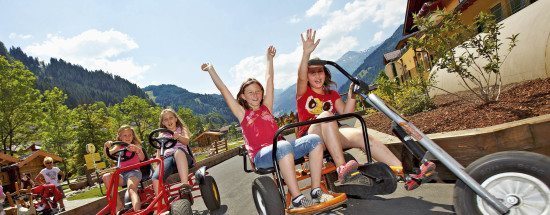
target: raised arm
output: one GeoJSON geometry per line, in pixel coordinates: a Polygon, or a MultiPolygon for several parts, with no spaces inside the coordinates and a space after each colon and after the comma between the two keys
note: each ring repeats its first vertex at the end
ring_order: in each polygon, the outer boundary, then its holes
{"type": "Polygon", "coordinates": [[[266,53],[267,60],[266,77],[266,90],[265,95],[263,99],[263,104],[268,108],[271,113],[273,108],[274,94],[274,86],[273,82],[274,80],[273,75],[274,77],[274,70],[273,61],[275,54],[276,56],[276,51],[275,47],[271,46],[269,46],[266,53]]]}
{"type": "Polygon", "coordinates": [[[208,72],[212,79],[214,83],[224,98],[228,106],[234,115],[238,118],[239,122],[243,120],[245,112],[244,109],[237,101],[220,78],[216,72],[213,66],[205,63],[206,64],[202,64],[201,69],[204,71],[208,72]]]}
{"type": "Polygon", "coordinates": [[[298,99],[306,92],[308,79],[307,78],[308,66],[308,62],[312,53],[320,42],[320,40],[315,41],[315,37],[316,31],[310,29],[306,30],[306,39],[301,33],[301,38],[303,46],[303,52],[300,64],[298,70],[298,77],[297,84],[296,99],[298,99]]]}

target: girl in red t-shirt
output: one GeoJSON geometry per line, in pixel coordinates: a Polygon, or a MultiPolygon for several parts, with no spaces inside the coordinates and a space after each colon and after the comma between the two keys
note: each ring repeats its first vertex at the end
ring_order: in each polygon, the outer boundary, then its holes
{"type": "MultiPolygon", "coordinates": [[[[217,88],[221,93],[230,109],[238,119],[241,125],[247,150],[256,167],[263,168],[267,168],[272,167],[272,141],[278,127],[272,114],[274,93],[273,78],[273,59],[276,52],[275,47],[271,46],[267,49],[266,58],[267,56],[266,90],[264,91],[263,86],[255,79],[249,79],[242,84],[235,100],[232,95],[218,75],[212,65],[208,64],[202,64],[201,69],[208,72],[217,88]]],[[[318,135],[313,134],[307,135],[292,142],[284,140],[277,142],[277,159],[284,179],[292,196],[292,203],[289,207],[294,209],[307,207],[312,205],[316,202],[322,202],[330,200],[333,196],[323,193],[320,187],[323,150],[322,141],[318,135]],[[295,177],[295,166],[294,159],[299,158],[309,154],[309,158],[311,174],[311,197],[316,201],[313,201],[301,194],[295,177]]]]}
{"type": "MultiPolygon", "coordinates": [[[[330,89],[330,85],[336,84],[331,79],[331,75],[326,67],[318,65],[307,65],[311,55],[319,43],[319,39],[315,41],[315,31],[308,29],[305,37],[301,35],[303,46],[303,53],[298,71],[297,89],[296,96],[299,121],[305,121],[317,118],[332,116],[337,113],[342,114],[354,112],[356,100],[353,91],[354,84],[350,85],[347,102],[344,102],[336,91],[330,89]]],[[[322,137],[328,150],[336,163],[338,175],[341,182],[358,166],[357,162],[353,160],[346,163],[343,154],[342,148],[359,148],[365,151],[365,145],[361,128],[338,127],[337,123],[333,121],[329,123],[315,124],[308,127],[305,126],[299,129],[299,135],[310,134],[317,134],[322,137]]],[[[401,161],[380,141],[369,135],[370,148],[374,159],[387,164],[398,176],[404,176],[402,170],[403,169],[401,161]]],[[[411,174],[412,180],[408,180],[405,186],[406,190],[412,190],[419,186],[424,176],[435,169],[435,165],[431,162],[425,162],[420,167],[421,171],[420,174],[411,174]]]]}

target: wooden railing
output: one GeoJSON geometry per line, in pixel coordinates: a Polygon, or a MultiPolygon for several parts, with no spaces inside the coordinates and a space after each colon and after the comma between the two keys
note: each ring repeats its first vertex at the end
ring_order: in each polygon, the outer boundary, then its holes
{"type": "Polygon", "coordinates": [[[228,150],[227,140],[225,139],[223,140],[217,141],[212,143],[210,149],[208,150],[210,150],[209,154],[210,156],[215,155],[228,150]]]}

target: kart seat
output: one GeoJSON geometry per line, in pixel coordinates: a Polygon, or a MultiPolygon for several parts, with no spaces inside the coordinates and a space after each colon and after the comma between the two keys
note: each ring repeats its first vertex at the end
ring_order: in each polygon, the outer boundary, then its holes
{"type": "MultiPolygon", "coordinates": [[[[243,156],[243,160],[244,168],[245,172],[254,172],[260,175],[270,174],[271,173],[275,172],[275,168],[274,167],[266,168],[256,168],[254,164],[248,155],[247,149],[246,149],[244,145],[242,145],[239,149],[239,156],[243,156]],[[248,170],[247,167],[247,163],[251,163],[250,164],[253,170],[248,170]]],[[[294,161],[296,165],[301,164],[305,162],[305,158],[303,157],[301,158],[295,159],[295,161],[294,161]]]]}

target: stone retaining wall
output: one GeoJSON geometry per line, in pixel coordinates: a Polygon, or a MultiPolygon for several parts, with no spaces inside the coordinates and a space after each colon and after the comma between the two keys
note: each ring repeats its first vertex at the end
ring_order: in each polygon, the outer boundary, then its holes
{"type": "MultiPolygon", "coordinates": [[[[426,135],[431,139],[465,167],[477,159],[489,154],[497,152],[515,150],[530,151],[545,155],[550,157],[550,114],[545,115],[488,127],[482,128],[432,134],[426,135]]],[[[415,161],[408,151],[399,140],[395,137],[387,135],[391,137],[382,137],[383,140],[394,154],[402,160],[405,169],[409,169],[418,165],[413,165],[415,161]]],[[[456,177],[442,165],[438,165],[438,169],[439,175],[442,180],[456,180],[456,177]]]]}

